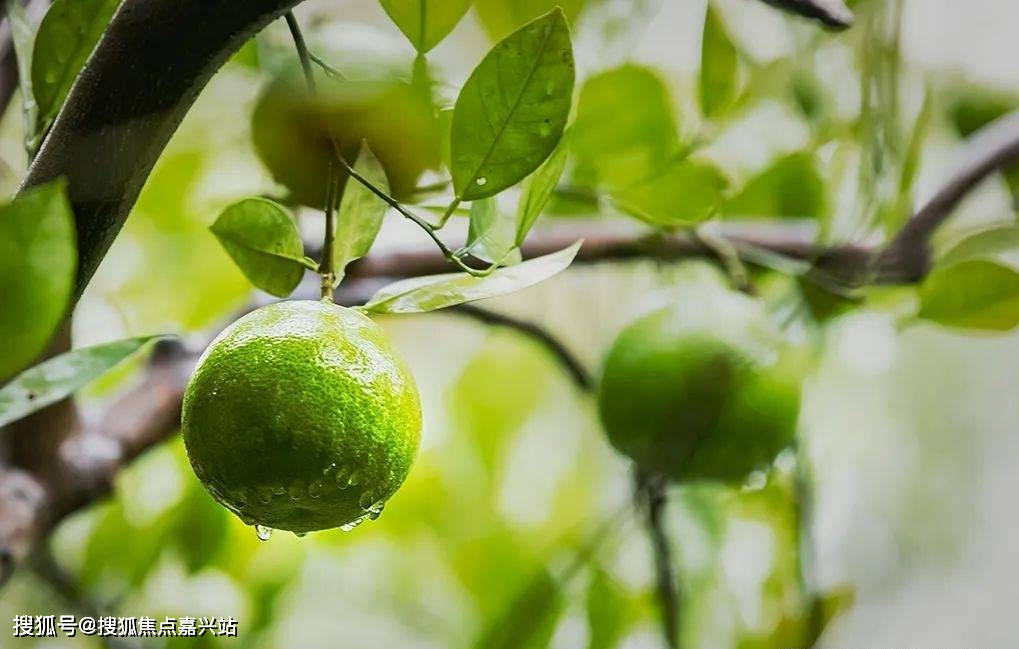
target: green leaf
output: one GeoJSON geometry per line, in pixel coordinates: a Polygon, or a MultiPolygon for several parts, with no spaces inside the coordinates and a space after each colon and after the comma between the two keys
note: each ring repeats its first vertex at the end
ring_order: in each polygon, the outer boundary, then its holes
{"type": "Polygon", "coordinates": [[[72,394],[136,352],[147,343],[167,336],[148,336],[122,340],[106,344],[73,350],[48,360],[20,374],[0,391],[0,428],[52,404],[72,394]]]}
{"type": "Polygon", "coordinates": [[[301,281],[305,268],[303,261],[303,245],[296,225],[290,216],[282,207],[271,201],[259,197],[242,201],[227,208],[210,228],[226,251],[253,285],[277,297],[287,297],[301,281]]]}
{"type": "Polygon", "coordinates": [[[424,54],[431,50],[451,32],[465,15],[471,4],[471,0],[379,0],[382,6],[395,24],[410,41],[419,53],[424,54]]]}
{"type": "Polygon", "coordinates": [[[919,292],[921,304],[919,317],[950,327],[995,331],[1009,331],[1019,324],[1019,273],[1000,264],[981,260],[971,260],[935,269],[922,284],[919,292]]]}
{"type": "Polygon", "coordinates": [[[570,144],[577,158],[575,176],[578,182],[591,185],[602,184],[614,187],[625,187],[657,173],[678,157],[682,150],[671,98],[661,78],[652,69],[634,65],[625,65],[588,78],[580,93],[576,119],[571,129],[570,144]]]}
{"type": "Polygon", "coordinates": [[[1003,261],[1003,257],[1019,253],[1019,225],[992,225],[967,236],[943,254],[938,263],[939,266],[947,266],[974,259],[985,259],[999,261],[1003,261]]]}
{"type": "Polygon", "coordinates": [[[737,96],[738,84],[738,68],[739,60],[738,53],[730,38],[720,17],[716,11],[713,4],[708,2],[702,40],[700,83],[700,100],[702,112],[708,118],[715,117],[731,106],[737,96]]]}
{"type": "MultiPolygon", "coordinates": [[[[369,251],[377,236],[388,208],[388,204],[360,182],[348,178],[339,209],[333,249],[333,271],[338,279],[342,277],[343,271],[349,263],[364,256],[369,251]]],[[[353,168],[384,193],[390,193],[385,170],[368,146],[364,144],[353,168]]]]}
{"type": "Polygon", "coordinates": [[[586,609],[588,625],[590,630],[588,649],[612,649],[617,646],[625,634],[631,621],[632,605],[626,593],[602,568],[596,568],[593,573],[587,595],[586,609]]]}
{"type": "Polygon", "coordinates": [[[469,77],[457,100],[452,121],[451,146],[451,170],[457,197],[463,200],[475,200],[494,195],[522,180],[531,173],[552,153],[562,136],[570,111],[575,72],[569,29],[562,11],[557,9],[525,26],[495,46],[469,77]]]}
{"type": "Polygon", "coordinates": [[[726,202],[723,211],[726,216],[745,217],[800,218],[821,218],[826,210],[825,184],[820,174],[815,156],[807,151],[781,157],[745,184],[733,198],[726,202]]]}
{"type": "Polygon", "coordinates": [[[495,197],[490,197],[475,201],[471,205],[469,229],[467,243],[467,250],[473,257],[491,263],[498,263],[502,265],[511,265],[520,262],[520,253],[512,254],[516,248],[515,237],[517,223],[513,215],[500,212],[495,197]]]}
{"type": "Polygon", "coordinates": [[[889,210],[885,218],[885,228],[887,232],[896,232],[910,215],[912,208],[912,191],[922,160],[923,147],[926,141],[934,111],[933,94],[928,87],[925,92],[924,100],[916,117],[903,159],[900,174],[898,196],[898,200],[894,202],[894,209],[889,210]]]}
{"type": "Polygon", "coordinates": [[[11,40],[15,49],[18,77],[18,85],[22,99],[22,108],[25,133],[24,134],[25,147],[31,158],[38,147],[40,136],[38,129],[38,108],[32,81],[32,69],[33,47],[36,33],[26,14],[25,8],[20,0],[5,0],[6,13],[11,27],[11,40]]]}
{"type": "Polygon", "coordinates": [[[33,84],[39,109],[40,132],[44,132],[48,124],[58,113],[74,82],[102,35],[121,0],[56,0],[49,9],[40,26],[36,39],[32,67],[33,84]]]}
{"type": "Polygon", "coordinates": [[[687,226],[701,222],[711,217],[721,202],[723,190],[727,187],[728,181],[717,168],[704,163],[685,160],[674,164],[662,173],[624,190],[610,192],[610,196],[619,209],[649,224],[661,227],[687,226]]]}
{"type": "Polygon", "coordinates": [[[560,145],[551,156],[528,180],[525,185],[518,203],[517,216],[517,228],[515,242],[517,246],[521,245],[529,232],[549,202],[564,172],[568,157],[568,147],[560,145]]]}
{"type": "Polygon", "coordinates": [[[381,289],[362,309],[375,313],[415,313],[431,311],[472,301],[508,294],[539,283],[565,270],[572,262],[579,251],[582,242],[578,241],[569,248],[510,267],[498,269],[486,277],[476,277],[459,273],[414,278],[397,282],[381,289]]]}
{"type": "Polygon", "coordinates": [[[856,600],[856,588],[851,585],[846,584],[833,588],[816,598],[812,604],[812,613],[818,621],[817,628],[817,637],[806,637],[803,646],[812,647],[819,641],[821,636],[831,623],[851,609],[856,600]]]}
{"type": "Polygon", "coordinates": [[[473,0],[474,9],[483,27],[494,41],[498,41],[532,20],[558,7],[562,8],[568,20],[572,22],[586,4],[588,0],[473,0]]]}
{"type": "Polygon", "coordinates": [[[504,613],[489,622],[473,644],[476,649],[539,649],[547,647],[554,631],[556,622],[562,614],[564,607],[564,601],[559,583],[543,568],[527,585],[525,589],[511,600],[504,613]]]}
{"type": "Polygon", "coordinates": [[[948,111],[951,122],[961,137],[966,138],[990,123],[1019,108],[1019,95],[1010,91],[971,83],[963,82],[950,89],[953,95],[948,100],[948,111]]]}
{"type": "Polygon", "coordinates": [[[77,263],[76,239],[73,215],[62,180],[23,192],[8,205],[0,207],[0,285],[4,288],[0,316],[0,382],[23,369],[41,354],[65,316],[71,298],[77,263]]]}

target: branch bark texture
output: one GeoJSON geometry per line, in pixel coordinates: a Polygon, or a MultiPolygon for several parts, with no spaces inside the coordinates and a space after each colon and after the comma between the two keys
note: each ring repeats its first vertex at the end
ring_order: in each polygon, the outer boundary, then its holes
{"type": "Polygon", "coordinates": [[[124,0],[76,83],[28,173],[23,189],[65,176],[76,221],[80,263],[75,295],[79,297],[121,228],[161,152],[210,78],[246,40],[301,1],[291,0],[124,0]]]}

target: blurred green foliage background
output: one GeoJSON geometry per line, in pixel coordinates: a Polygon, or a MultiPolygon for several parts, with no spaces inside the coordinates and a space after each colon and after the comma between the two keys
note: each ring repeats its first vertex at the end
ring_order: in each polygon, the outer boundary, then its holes
{"type": "MultiPolygon", "coordinates": [[[[426,417],[422,450],[410,478],[379,519],[350,533],[278,534],[266,543],[207,496],[188,467],[179,438],[149,453],[119,477],[115,497],[67,520],[53,539],[53,554],[88,599],[122,616],[234,616],[242,637],[148,640],[152,647],[350,648],[421,647],[641,649],[660,645],[650,549],[631,503],[630,468],[602,439],[593,405],[541,348],[514,333],[439,314],[381,319],[419,379],[426,417]]],[[[958,140],[1019,104],[1013,25],[1019,13],[997,1],[859,0],[857,29],[835,36],[752,3],[728,0],[711,3],[732,48],[737,82],[708,107],[697,101],[705,2],[573,0],[562,4],[573,21],[580,74],[568,180],[575,190],[556,197],[552,219],[591,217],[590,189],[615,189],[615,218],[625,230],[642,221],[798,218],[828,242],[872,240],[893,231],[955,164],[958,140]],[[675,167],[668,162],[693,146],[698,152],[675,167]],[[647,183],[648,170],[666,170],[647,183]]],[[[800,424],[817,483],[816,560],[820,584],[834,593],[851,591],[854,604],[827,632],[828,646],[1010,646],[1019,572],[1016,491],[1019,342],[1014,336],[971,336],[898,317],[899,296],[820,322],[794,317],[788,334],[816,355],[800,424]]],[[[223,326],[251,297],[251,288],[206,228],[224,206],[247,195],[283,195],[254,150],[250,123],[259,94],[293,61],[284,26],[275,24],[234,58],[214,79],[162,157],[125,229],[87,291],[73,322],[76,345],[171,331],[199,340],[223,326]]],[[[687,647],[765,649],[792,646],[803,630],[789,454],[742,489],[706,485],[673,490],[668,522],[684,592],[683,634],[687,647]]],[[[602,352],[622,327],[680,287],[724,291],[723,276],[705,263],[588,265],[488,306],[543,323],[596,373],[602,352]]],[[[312,0],[299,8],[319,54],[347,76],[412,78],[414,53],[374,0],[312,0]]],[[[542,0],[479,0],[458,28],[429,56],[431,82],[449,99],[492,42],[553,4],[542,0]]],[[[1012,188],[1003,176],[973,194],[938,241],[942,249],[976,224],[1015,222],[1012,188]]],[[[68,602],[29,571],[22,571],[0,600],[0,618],[74,612],[68,602]]],[[[10,195],[24,169],[18,110],[3,117],[0,186],[10,195]]],[[[375,249],[383,251],[418,241],[420,234],[393,216],[375,249]]],[[[101,647],[98,638],[3,640],[3,647],[101,647]]],[[[132,379],[133,364],[93,388],[86,403],[93,409],[132,379]]],[[[309,211],[301,225],[316,234],[321,221],[309,211]]]]}

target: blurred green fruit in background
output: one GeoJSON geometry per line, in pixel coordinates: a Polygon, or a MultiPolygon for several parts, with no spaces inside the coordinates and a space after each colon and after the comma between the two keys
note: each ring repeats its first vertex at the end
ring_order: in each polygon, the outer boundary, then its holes
{"type": "Polygon", "coordinates": [[[417,181],[424,171],[440,167],[441,150],[431,101],[420,88],[399,80],[342,80],[330,79],[320,83],[316,93],[309,92],[303,78],[295,73],[285,73],[269,84],[259,98],[253,114],[253,140],[258,155],[276,180],[290,192],[290,200],[319,209],[325,204],[329,168],[337,166],[331,139],[335,139],[345,159],[351,163],[356,159],[361,143],[365,141],[385,168],[393,196],[403,200],[413,193],[417,181]]]}
{"type": "Polygon", "coordinates": [[[744,480],[749,473],[770,463],[794,439],[800,399],[799,373],[780,357],[775,341],[769,341],[752,299],[731,293],[709,305],[682,301],[682,308],[670,305],[639,318],[618,336],[607,355],[598,392],[599,415],[611,444],[645,471],[683,481],[698,480],[736,482],[744,480]]]}

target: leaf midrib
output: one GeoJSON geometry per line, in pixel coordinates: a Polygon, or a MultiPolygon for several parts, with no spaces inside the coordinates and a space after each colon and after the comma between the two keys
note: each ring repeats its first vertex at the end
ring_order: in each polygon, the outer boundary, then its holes
{"type": "Polygon", "coordinates": [[[509,124],[519,107],[527,88],[531,83],[551,37],[555,23],[553,22],[548,28],[531,68],[511,108],[482,159],[475,169],[462,193],[466,193],[469,188],[477,181],[480,176],[481,171],[488,162],[509,124]]]}

